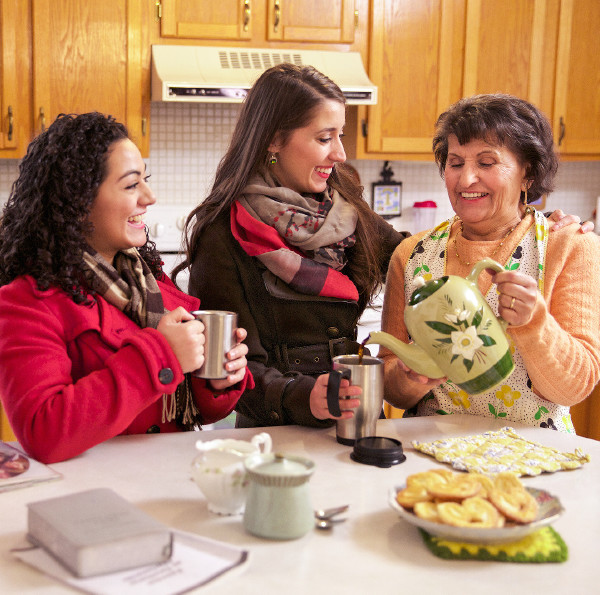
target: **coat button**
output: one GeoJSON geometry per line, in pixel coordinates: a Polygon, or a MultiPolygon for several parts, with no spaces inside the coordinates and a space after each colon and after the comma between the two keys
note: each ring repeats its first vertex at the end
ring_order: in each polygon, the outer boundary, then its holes
{"type": "Polygon", "coordinates": [[[165,385],[170,383],[173,382],[174,378],[174,374],[171,368],[164,368],[160,370],[158,377],[160,382],[165,385]]]}
{"type": "Polygon", "coordinates": [[[273,411],[271,411],[269,416],[271,420],[271,421],[275,422],[279,421],[279,415],[277,412],[273,411]]]}
{"type": "Polygon", "coordinates": [[[338,338],[340,334],[339,328],[331,326],[333,327],[331,327],[327,328],[326,333],[328,337],[332,339],[334,338],[338,338]]]}
{"type": "Polygon", "coordinates": [[[149,427],[146,432],[147,434],[160,433],[160,427],[157,425],[153,425],[149,427]]]}

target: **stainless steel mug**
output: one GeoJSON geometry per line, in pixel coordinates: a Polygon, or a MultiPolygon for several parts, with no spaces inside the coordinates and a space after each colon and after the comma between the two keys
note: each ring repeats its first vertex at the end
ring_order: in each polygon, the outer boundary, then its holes
{"type": "Polygon", "coordinates": [[[226,353],[236,345],[237,314],[233,312],[214,310],[198,310],[190,313],[197,319],[203,322],[205,328],[204,333],[206,338],[205,347],[205,361],[201,368],[193,373],[197,377],[208,379],[217,379],[226,378],[227,372],[224,366],[228,362],[226,353]]]}
{"type": "Polygon", "coordinates": [[[341,355],[333,358],[333,369],[329,376],[327,396],[329,410],[333,415],[340,416],[339,399],[339,386],[342,378],[348,378],[352,385],[359,385],[362,389],[362,393],[359,397],[361,406],[354,410],[354,416],[349,419],[338,419],[336,425],[336,438],[339,443],[347,445],[353,445],[356,439],[369,436],[376,436],[376,425],[382,411],[383,404],[384,370],[383,360],[371,356],[363,355],[361,363],[359,364],[360,355],[341,355]]]}

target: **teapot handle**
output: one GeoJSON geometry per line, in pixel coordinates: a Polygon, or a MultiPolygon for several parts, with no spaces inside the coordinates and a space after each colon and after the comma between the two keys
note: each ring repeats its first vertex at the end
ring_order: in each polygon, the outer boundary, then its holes
{"type": "MultiPolygon", "coordinates": [[[[473,283],[476,283],[479,276],[482,271],[486,269],[491,269],[497,272],[501,272],[505,270],[501,264],[494,260],[490,258],[485,258],[480,261],[476,263],[471,272],[467,277],[467,280],[473,283]]],[[[500,317],[499,322],[505,332],[509,323],[500,317]]]]}
{"type": "Polygon", "coordinates": [[[271,452],[272,446],[272,440],[270,434],[266,433],[267,432],[263,432],[256,435],[251,439],[251,443],[257,447],[260,451],[260,447],[262,444],[262,451],[266,454],[271,452]]]}

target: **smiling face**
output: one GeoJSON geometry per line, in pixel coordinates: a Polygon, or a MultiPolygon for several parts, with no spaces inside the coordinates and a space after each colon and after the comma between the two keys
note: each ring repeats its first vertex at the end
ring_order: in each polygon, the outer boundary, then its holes
{"type": "Polygon", "coordinates": [[[450,201],[455,212],[464,223],[465,236],[470,239],[483,236],[490,240],[501,236],[521,218],[520,193],[526,186],[526,166],[520,163],[516,156],[509,148],[479,139],[474,139],[461,146],[455,134],[448,137],[448,155],[444,172],[444,178],[450,201]]]}
{"type": "Polygon", "coordinates": [[[335,100],[325,99],[315,108],[313,117],[307,126],[292,131],[284,143],[278,133],[268,150],[276,155],[277,163],[268,166],[280,184],[299,193],[318,193],[324,191],[334,164],[344,162],[347,158],[341,141],[343,128],[345,124],[345,105],[335,100]]]}
{"type": "Polygon", "coordinates": [[[93,203],[88,220],[93,224],[93,231],[87,238],[88,243],[111,264],[118,251],[134,247],[142,247],[146,242],[145,228],[142,218],[148,205],[154,204],[156,200],[147,182],[148,177],[145,173],[145,165],[139,151],[132,141],[126,139],[115,142],[110,148],[107,163],[107,176],[99,187],[97,195],[93,203]]]}

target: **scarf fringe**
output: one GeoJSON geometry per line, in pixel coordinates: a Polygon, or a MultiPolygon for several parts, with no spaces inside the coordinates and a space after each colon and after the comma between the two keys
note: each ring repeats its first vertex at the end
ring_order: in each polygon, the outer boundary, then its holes
{"type": "Polygon", "coordinates": [[[164,393],[162,396],[162,423],[165,423],[174,421],[187,430],[197,430],[201,429],[201,415],[194,401],[193,394],[191,387],[191,380],[188,374],[186,374],[183,382],[177,388],[175,392],[170,394],[164,393]]]}

